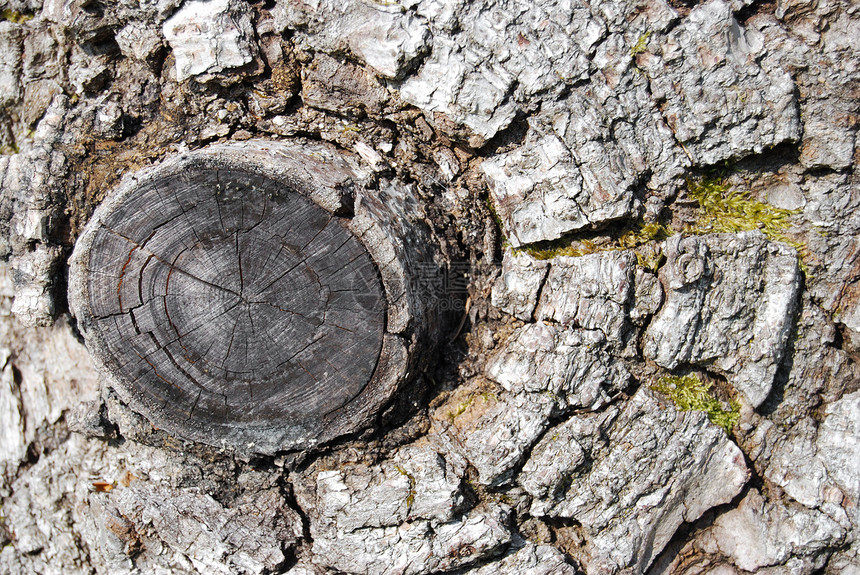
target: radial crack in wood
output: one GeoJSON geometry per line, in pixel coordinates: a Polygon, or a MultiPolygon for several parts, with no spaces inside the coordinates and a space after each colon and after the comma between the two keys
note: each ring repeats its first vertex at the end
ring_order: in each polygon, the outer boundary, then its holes
{"type": "MultiPolygon", "coordinates": [[[[386,333],[391,295],[378,261],[390,268],[396,248],[374,235],[373,243],[336,211],[352,202],[314,191],[314,183],[291,178],[290,169],[271,170],[258,160],[242,159],[235,149],[223,146],[185,156],[129,178],[99,207],[76,246],[70,272],[70,302],[90,350],[107,381],[131,407],[147,416],[155,425],[185,438],[246,452],[263,453],[311,447],[364,426],[395,391],[410,362],[401,336],[386,333]]],[[[320,166],[299,156],[294,173],[310,174],[320,166]]],[[[353,169],[342,162],[328,165],[354,178],[353,169]]],[[[290,160],[289,146],[281,146],[277,157],[280,164],[290,160]]]]}

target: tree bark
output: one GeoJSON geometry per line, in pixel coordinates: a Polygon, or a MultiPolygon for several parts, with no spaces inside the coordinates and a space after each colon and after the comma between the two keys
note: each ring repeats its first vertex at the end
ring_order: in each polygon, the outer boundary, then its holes
{"type": "Polygon", "coordinates": [[[13,574],[272,573],[307,574],[690,574],[711,571],[836,575],[859,568],[860,482],[860,190],[856,77],[860,12],[847,0],[826,3],[644,0],[307,0],[0,0],[0,572],[13,574]]]}

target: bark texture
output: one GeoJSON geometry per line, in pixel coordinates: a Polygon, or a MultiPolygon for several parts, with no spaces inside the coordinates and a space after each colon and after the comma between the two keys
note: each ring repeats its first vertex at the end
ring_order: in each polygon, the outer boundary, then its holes
{"type": "Polygon", "coordinates": [[[409,573],[648,575],[860,573],[860,179],[857,147],[860,10],[850,1],[430,0],[2,0],[0,31],[0,572],[13,574],[286,573],[292,575],[409,573]]]}

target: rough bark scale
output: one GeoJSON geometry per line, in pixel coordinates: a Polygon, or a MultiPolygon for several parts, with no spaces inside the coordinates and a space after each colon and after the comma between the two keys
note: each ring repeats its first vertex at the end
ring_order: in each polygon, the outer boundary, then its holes
{"type": "MultiPolygon", "coordinates": [[[[614,575],[840,574],[859,571],[860,403],[860,177],[857,148],[860,12],[851,1],[672,0],[265,0],[0,0],[0,359],[0,544],[0,571],[12,573],[287,573],[295,575],[459,572],[614,575]],[[259,173],[299,193],[346,226],[375,264],[386,306],[380,358],[391,356],[376,393],[358,393],[324,429],[356,431],[307,451],[259,453],[319,441],[320,437],[222,450],[152,426],[117,381],[102,388],[65,307],[67,259],[93,213],[119,178],[203,152],[224,171],[259,173]],[[698,376],[713,397],[687,412],[659,390],[679,376],[698,376]],[[727,433],[711,419],[737,401],[739,421],[727,433]],[[454,308],[458,321],[446,332],[443,311],[454,308]]],[[[165,303],[181,284],[242,303],[244,279],[220,273],[213,288],[162,265],[165,303]]],[[[97,330],[81,322],[91,344],[97,330]]]]}

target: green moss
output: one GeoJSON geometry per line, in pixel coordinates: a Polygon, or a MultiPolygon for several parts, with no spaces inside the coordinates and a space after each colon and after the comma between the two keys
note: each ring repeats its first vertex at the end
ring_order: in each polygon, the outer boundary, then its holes
{"type": "Polygon", "coordinates": [[[9,9],[5,9],[0,12],[0,20],[7,21],[17,24],[21,24],[34,18],[34,15],[30,14],[26,14],[9,9]]]}
{"type": "Polygon", "coordinates": [[[461,415],[470,407],[474,400],[475,396],[471,396],[463,402],[454,410],[449,410],[447,414],[450,423],[453,424],[457,417],[461,415]]]}
{"type": "Polygon", "coordinates": [[[20,149],[16,143],[12,143],[14,144],[0,146],[0,155],[12,155],[20,153],[20,149]]]}
{"type": "Polygon", "coordinates": [[[651,386],[652,389],[668,396],[677,406],[682,411],[696,410],[704,412],[712,423],[721,427],[729,434],[739,419],[739,405],[734,401],[730,402],[729,409],[725,409],[724,404],[710,394],[710,386],[694,375],[672,376],[661,377],[655,385],[651,386]]]}
{"type": "Polygon", "coordinates": [[[373,2],[374,3],[380,6],[389,7],[398,6],[399,2],[395,0],[372,0],[373,2]]]}
{"type": "Polygon", "coordinates": [[[776,207],[750,198],[749,192],[734,190],[720,177],[704,177],[687,181],[688,195],[699,203],[701,212],[695,224],[684,230],[694,234],[723,233],[735,233],[745,231],[759,230],[771,240],[784,243],[796,249],[798,253],[800,267],[806,274],[807,270],[804,260],[808,253],[807,245],[790,237],[784,232],[791,226],[790,218],[797,214],[800,210],[789,210],[776,207]]]}
{"type": "Polygon", "coordinates": [[[748,192],[733,190],[724,180],[716,178],[702,178],[695,180],[687,180],[688,195],[699,203],[702,212],[698,220],[690,230],[694,233],[712,233],[748,231],[758,229],[767,236],[776,241],[784,241],[784,232],[790,225],[789,218],[799,212],[775,207],[765,203],[751,199],[748,192]]]}
{"type": "MultiPolygon", "coordinates": [[[[515,253],[525,253],[538,260],[546,260],[561,256],[577,257],[593,253],[616,250],[636,249],[652,241],[665,239],[673,234],[664,224],[639,222],[635,224],[633,228],[623,231],[614,241],[600,245],[588,239],[577,239],[569,237],[547,242],[543,242],[515,250],[515,253]]],[[[641,253],[644,262],[654,255],[645,250],[641,253]]],[[[652,261],[653,269],[660,264],[652,261]]],[[[637,251],[637,260],[640,255],[637,251]]]]}
{"type": "Polygon", "coordinates": [[[602,250],[591,241],[586,239],[577,241],[574,244],[571,239],[562,238],[560,239],[541,243],[515,249],[514,254],[525,253],[538,260],[546,260],[561,256],[565,256],[576,257],[596,252],[602,250]]]}
{"type": "Polygon", "coordinates": [[[637,250],[636,252],[637,264],[641,267],[656,273],[660,266],[664,263],[666,259],[665,255],[661,249],[651,249],[649,250],[637,250]]]}
{"type": "Polygon", "coordinates": [[[652,241],[665,239],[671,236],[672,232],[665,225],[658,223],[640,223],[638,229],[629,230],[620,236],[618,241],[619,245],[619,249],[632,249],[652,241]]]}
{"type": "MultiPolygon", "coordinates": [[[[719,175],[687,180],[687,195],[700,205],[695,223],[683,228],[683,233],[699,235],[714,233],[734,233],[759,229],[769,240],[785,243],[798,251],[800,269],[808,273],[804,260],[809,252],[806,244],[789,237],[786,232],[791,225],[791,218],[800,211],[783,209],[750,198],[749,192],[735,190],[719,175]]],[[[514,253],[525,253],[538,260],[546,260],[561,256],[577,257],[593,253],[615,250],[635,250],[639,266],[656,271],[665,259],[663,253],[654,247],[652,242],[665,240],[676,232],[661,223],[645,223],[640,221],[629,228],[609,232],[616,238],[600,244],[581,234],[572,234],[557,240],[542,242],[515,249],[514,253]]],[[[487,205],[497,222],[498,218],[488,197],[487,205]]]]}
{"type": "Polygon", "coordinates": [[[490,196],[488,194],[485,198],[485,204],[491,216],[499,229],[502,236],[503,241],[507,241],[504,235],[503,223],[490,196]]]}
{"type": "Polygon", "coordinates": [[[413,505],[416,493],[415,487],[416,485],[416,481],[414,476],[401,466],[395,466],[395,468],[401,475],[406,476],[408,480],[410,485],[406,500],[407,506],[407,514],[412,505],[413,505]]]}
{"type": "Polygon", "coordinates": [[[482,392],[479,394],[473,394],[459,404],[455,410],[449,410],[447,414],[449,422],[453,424],[457,417],[458,417],[467,411],[473,404],[476,398],[480,397],[485,403],[493,402],[498,400],[498,397],[493,392],[482,392]]]}
{"type": "Polygon", "coordinates": [[[636,44],[630,49],[630,56],[634,57],[646,51],[648,41],[651,35],[650,30],[639,37],[636,44]]]}

